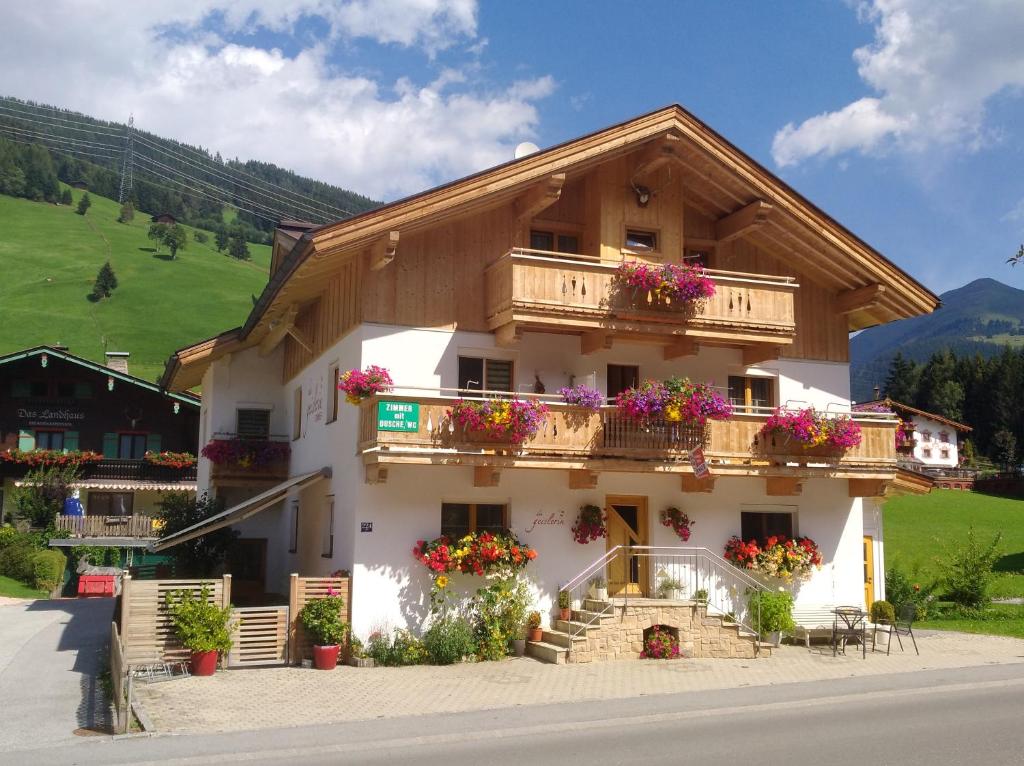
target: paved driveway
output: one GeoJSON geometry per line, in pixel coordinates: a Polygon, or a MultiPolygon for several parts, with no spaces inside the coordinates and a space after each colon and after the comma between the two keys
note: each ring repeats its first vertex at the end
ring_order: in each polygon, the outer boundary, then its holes
{"type": "Polygon", "coordinates": [[[702,693],[714,690],[991,665],[1024,663],[1024,639],[935,632],[919,637],[920,657],[912,651],[869,654],[866,660],[853,650],[846,656],[833,657],[829,647],[784,646],[770,657],[756,660],[694,659],[671,661],[626,660],[575,665],[546,665],[528,658],[450,666],[360,669],[341,666],[330,672],[290,667],[220,671],[212,678],[188,678],[161,683],[135,685],[135,700],[141,703],[156,731],[167,733],[217,732],[472,711],[586,700],[612,700],[683,692],[702,693]]]}
{"type": "Polygon", "coordinates": [[[76,729],[109,729],[111,717],[97,674],[106,666],[106,654],[114,603],[114,599],[89,599],[85,600],[44,600],[0,605],[0,697],[3,707],[0,717],[0,752],[50,746],[78,739],[76,729]]]}

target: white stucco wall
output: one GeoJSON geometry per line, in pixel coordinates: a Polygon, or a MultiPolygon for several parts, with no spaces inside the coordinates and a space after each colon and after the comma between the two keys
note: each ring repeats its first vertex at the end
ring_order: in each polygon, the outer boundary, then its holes
{"type": "Polygon", "coordinates": [[[912,419],[916,429],[914,435],[915,445],[913,454],[927,466],[944,467],[956,467],[959,463],[958,446],[957,441],[958,437],[956,429],[948,425],[920,415],[913,415],[912,419]],[[940,436],[944,432],[947,437],[945,442],[941,441],[940,436]],[[947,450],[947,457],[942,457],[943,449],[947,450]],[[925,438],[926,434],[930,434],[930,439],[925,438]],[[931,450],[929,455],[925,450],[931,450]]]}

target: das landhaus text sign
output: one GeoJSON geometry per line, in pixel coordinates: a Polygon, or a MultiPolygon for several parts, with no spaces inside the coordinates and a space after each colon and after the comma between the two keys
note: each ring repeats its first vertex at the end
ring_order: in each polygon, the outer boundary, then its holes
{"type": "Polygon", "coordinates": [[[418,432],[419,403],[405,402],[378,401],[377,426],[378,431],[407,432],[418,432]]]}

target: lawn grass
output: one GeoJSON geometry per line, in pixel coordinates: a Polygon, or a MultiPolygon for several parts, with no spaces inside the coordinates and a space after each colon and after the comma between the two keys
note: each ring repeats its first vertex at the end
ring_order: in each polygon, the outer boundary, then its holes
{"type": "Polygon", "coordinates": [[[37,599],[44,599],[50,597],[47,592],[35,589],[28,586],[21,582],[5,576],[0,575],[0,596],[16,598],[37,599]]]}
{"type": "Polygon", "coordinates": [[[172,350],[242,324],[252,307],[251,295],[259,295],[266,283],[270,257],[270,247],[249,244],[252,260],[244,263],[216,251],[211,234],[208,244],[197,243],[189,226],[187,247],[171,262],[165,248],[158,253],[147,236],[150,217],[138,211],[130,224],[118,224],[119,205],[114,201],[91,193],[92,206],[84,217],[73,212],[83,191],[73,190],[74,205],[61,206],[0,195],[0,221],[4,222],[0,245],[0,262],[4,278],[0,281],[0,303],[4,308],[4,320],[0,325],[0,355],[36,345],[64,343],[73,353],[102,363],[105,350],[129,351],[129,371],[147,380],[155,380],[172,350]],[[98,270],[106,260],[110,260],[120,284],[111,298],[95,304],[87,300],[98,270]]]}
{"type": "Polygon", "coordinates": [[[985,609],[983,618],[974,618],[966,617],[929,619],[915,624],[915,628],[946,630],[974,633],[1001,635],[1024,638],[1024,605],[994,604],[985,609]]]}
{"type": "Polygon", "coordinates": [[[990,496],[978,493],[935,489],[929,495],[895,497],[886,501],[884,508],[884,530],[886,566],[895,566],[907,573],[915,581],[925,584],[939,578],[941,557],[961,539],[972,525],[980,541],[989,542],[997,532],[1003,534],[1000,546],[1003,555],[996,564],[997,577],[991,589],[992,597],[1024,597],[1024,501],[990,496]]]}

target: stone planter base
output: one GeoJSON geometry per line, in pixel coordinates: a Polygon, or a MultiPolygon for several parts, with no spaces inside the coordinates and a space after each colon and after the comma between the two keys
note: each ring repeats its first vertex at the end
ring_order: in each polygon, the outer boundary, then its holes
{"type": "Polygon", "coordinates": [[[375,667],[374,658],[358,658],[354,657],[349,660],[350,666],[358,668],[371,668],[375,667]]]}

